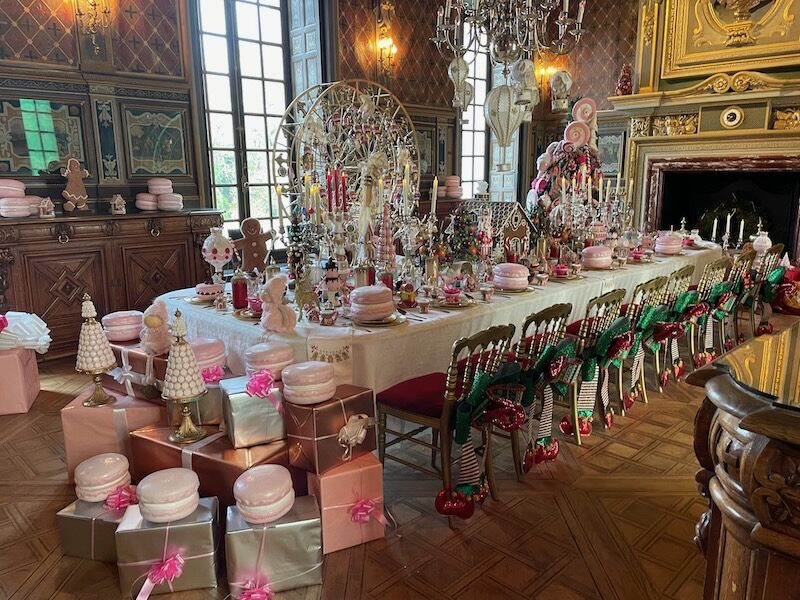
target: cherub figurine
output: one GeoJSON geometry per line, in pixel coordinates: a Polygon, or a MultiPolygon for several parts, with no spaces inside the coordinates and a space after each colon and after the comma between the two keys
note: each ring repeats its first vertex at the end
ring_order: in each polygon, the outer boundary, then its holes
{"type": "Polygon", "coordinates": [[[114,194],[109,202],[111,206],[111,214],[116,215],[122,215],[126,214],[126,204],[124,198],[119,194],[114,194]]]}
{"type": "Polygon", "coordinates": [[[293,331],[297,323],[297,316],[292,308],[284,303],[284,296],[288,283],[286,276],[281,274],[274,277],[267,281],[259,294],[263,304],[263,311],[260,323],[266,332],[287,333],[293,331]]]}
{"type": "Polygon", "coordinates": [[[39,206],[39,216],[42,218],[54,218],[55,214],[54,210],[55,208],[54,204],[49,196],[41,199],[39,206]]]}
{"type": "Polygon", "coordinates": [[[70,158],[67,163],[67,167],[60,170],[61,175],[67,180],[66,188],[61,192],[65,200],[64,211],[71,212],[76,209],[81,210],[90,210],[87,203],[88,195],[83,180],[89,176],[88,170],[82,168],[80,162],[74,158],[70,158]]]}
{"type": "Polygon", "coordinates": [[[159,355],[168,353],[172,344],[173,339],[169,331],[169,326],[167,308],[165,302],[161,300],[157,300],[144,312],[143,325],[140,336],[141,342],[141,346],[147,354],[159,355]]]}

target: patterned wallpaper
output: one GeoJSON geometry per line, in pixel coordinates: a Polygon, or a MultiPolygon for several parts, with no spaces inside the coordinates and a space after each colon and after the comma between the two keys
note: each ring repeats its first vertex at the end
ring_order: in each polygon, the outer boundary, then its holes
{"type": "Polygon", "coordinates": [[[114,51],[115,65],[118,71],[177,76],[183,75],[180,45],[180,34],[175,0],[134,0],[120,5],[120,9],[114,20],[114,51]]]}
{"type": "MultiPolygon", "coordinates": [[[[587,10],[585,25],[586,32],[575,52],[568,56],[555,58],[546,64],[567,69],[574,77],[573,95],[592,96],[603,109],[612,108],[606,98],[613,93],[622,62],[634,62],[635,56],[638,0],[620,0],[616,2],[592,2],[587,10]]],[[[398,47],[396,70],[389,86],[403,102],[451,107],[452,87],[447,74],[447,61],[443,59],[429,39],[434,33],[436,8],[444,2],[434,0],[396,0],[396,18],[393,24],[393,37],[398,47]]],[[[373,0],[340,0],[339,37],[339,65],[341,78],[375,77],[373,0]]]]}
{"type": "MultiPolygon", "coordinates": [[[[436,8],[439,4],[434,0],[397,0],[396,5],[396,15],[392,25],[392,36],[398,48],[398,53],[395,59],[395,70],[388,86],[404,103],[446,107],[451,107],[452,91],[447,72],[447,63],[429,40],[434,34],[436,8]]],[[[340,78],[376,78],[375,35],[373,0],[339,0],[339,68],[340,78]]]]}
{"type": "Polygon", "coordinates": [[[73,33],[74,15],[74,0],[51,0],[47,2],[40,0],[1,0],[0,5],[0,60],[23,61],[65,66],[76,66],[78,62],[78,53],[75,37],[73,33]]]}

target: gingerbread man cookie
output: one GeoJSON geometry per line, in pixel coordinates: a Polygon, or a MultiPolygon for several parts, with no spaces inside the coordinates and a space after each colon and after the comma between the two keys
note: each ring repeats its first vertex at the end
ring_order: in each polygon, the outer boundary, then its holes
{"type": "Polygon", "coordinates": [[[267,242],[273,239],[273,232],[262,232],[261,223],[255,218],[251,217],[244,220],[241,224],[242,239],[233,241],[234,244],[241,257],[243,270],[248,271],[252,271],[255,267],[261,271],[264,269],[267,255],[268,255],[267,242]]]}
{"type": "Polygon", "coordinates": [[[88,195],[83,180],[89,176],[89,172],[85,169],[81,168],[80,162],[74,158],[70,158],[67,163],[67,167],[60,170],[61,175],[67,180],[67,184],[62,194],[65,200],[63,207],[65,211],[70,212],[76,209],[83,210],[89,210],[87,203],[88,195]]]}

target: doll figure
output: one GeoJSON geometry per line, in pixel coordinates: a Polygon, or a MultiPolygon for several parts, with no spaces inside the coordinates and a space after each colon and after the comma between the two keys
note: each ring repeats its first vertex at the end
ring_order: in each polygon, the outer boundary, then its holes
{"type": "Polygon", "coordinates": [[[71,212],[76,209],[81,210],[90,210],[87,203],[88,195],[83,180],[89,176],[89,172],[81,167],[80,162],[74,158],[70,158],[67,163],[67,167],[61,169],[60,173],[67,181],[66,187],[61,194],[65,198],[64,211],[71,212]]]}
{"type": "Polygon", "coordinates": [[[293,331],[297,323],[297,317],[293,309],[284,303],[284,297],[288,283],[286,276],[281,274],[269,279],[263,287],[260,295],[263,305],[263,311],[261,319],[261,325],[266,332],[285,333],[293,331]]]}
{"type": "Polygon", "coordinates": [[[156,300],[151,306],[146,309],[143,320],[143,327],[140,334],[141,346],[147,354],[160,355],[168,353],[173,342],[173,339],[169,331],[169,322],[166,304],[160,300],[156,300]]]}

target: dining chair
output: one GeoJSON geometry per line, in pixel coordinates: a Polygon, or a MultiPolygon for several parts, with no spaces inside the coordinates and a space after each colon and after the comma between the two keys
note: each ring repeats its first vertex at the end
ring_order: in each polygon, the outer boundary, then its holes
{"type": "Polygon", "coordinates": [[[757,267],[754,263],[753,284],[745,301],[749,304],[749,315],[751,330],[751,335],[755,336],[771,332],[772,328],[770,323],[771,309],[769,302],[764,302],[762,298],[764,288],[767,284],[770,273],[778,267],[784,248],[784,244],[776,244],[766,251],[764,255],[757,261],[757,267]],[[755,316],[760,305],[761,310],[760,325],[756,326],[755,316]]]}
{"type": "MultiPolygon", "coordinates": [[[[622,313],[630,319],[632,328],[636,335],[634,346],[631,350],[632,359],[630,385],[627,392],[623,396],[623,372],[622,363],[618,371],[618,386],[620,394],[621,410],[622,416],[633,406],[637,397],[641,394],[644,403],[648,402],[646,391],[644,368],[645,358],[645,349],[647,345],[646,332],[653,324],[643,322],[649,318],[650,310],[662,304],[665,294],[665,290],[670,279],[666,276],[660,276],[639,284],[635,287],[629,304],[623,308],[622,313]]],[[[659,372],[658,348],[653,352],[655,363],[656,373],[659,372]]]]}
{"type": "MultiPolygon", "coordinates": [[[[552,386],[544,385],[537,381],[530,381],[529,375],[547,350],[554,348],[565,338],[567,325],[572,309],[572,304],[564,303],[551,306],[528,316],[523,323],[520,340],[514,345],[512,358],[522,366],[522,380],[528,380],[532,387],[527,408],[525,436],[527,441],[523,456],[520,455],[520,431],[511,432],[511,442],[516,474],[518,479],[534,464],[538,464],[546,460],[555,460],[559,451],[558,441],[552,438],[553,408],[553,397],[552,386]]],[[[569,385],[569,393],[575,393],[575,385],[569,385]]]]}
{"type": "MultiPolygon", "coordinates": [[[[508,358],[515,329],[514,324],[492,327],[456,341],[452,347],[450,362],[446,372],[437,372],[406,380],[376,395],[378,418],[378,448],[380,461],[392,460],[431,476],[441,479],[445,490],[452,489],[451,465],[454,440],[453,430],[456,425],[456,412],[460,404],[467,400],[477,378],[494,375],[508,358]],[[431,450],[431,467],[419,465],[403,457],[387,452],[387,448],[402,442],[412,442],[431,450]],[[386,424],[389,416],[416,426],[413,430],[407,432],[390,429],[386,424]],[[418,438],[427,430],[431,431],[431,442],[418,438]],[[441,468],[437,469],[435,460],[437,453],[441,459],[441,468]],[[387,434],[394,438],[387,442],[387,434]]],[[[497,498],[491,454],[491,435],[484,430],[483,438],[486,478],[492,498],[497,498]]]]}
{"type": "MultiPolygon", "coordinates": [[[[667,307],[673,313],[675,309],[676,301],[689,291],[696,267],[692,264],[688,264],[678,269],[670,274],[662,296],[661,303],[667,307]]],[[[691,364],[694,351],[693,337],[690,333],[689,323],[685,323],[685,336],[688,340],[688,345],[690,349],[690,354],[689,361],[684,362],[680,357],[680,350],[677,339],[674,340],[672,350],[673,360],[681,360],[683,364],[691,364]]],[[[656,366],[656,375],[659,371],[658,366],[656,366]]],[[[644,395],[646,400],[646,389],[644,395]]]]}
{"type": "MultiPolygon", "coordinates": [[[[696,355],[692,347],[694,367],[698,367],[708,363],[715,358],[713,318],[711,314],[711,306],[709,310],[703,315],[696,318],[690,325],[692,340],[700,339],[700,347],[702,351],[696,355]]],[[[712,297],[712,293],[724,282],[731,265],[731,258],[725,256],[706,265],[696,288],[698,295],[698,302],[708,304],[712,297]]]]}
{"type": "MultiPolygon", "coordinates": [[[[610,427],[613,422],[613,413],[606,392],[607,380],[599,382],[599,378],[603,376],[598,366],[591,375],[591,380],[581,376],[577,394],[573,394],[571,400],[571,418],[565,415],[558,426],[562,434],[574,436],[577,445],[581,445],[581,436],[590,436],[592,429],[593,415],[599,390],[604,414],[603,421],[606,427],[610,427]]],[[[616,289],[591,300],[587,306],[584,318],[569,325],[566,330],[568,334],[577,338],[577,353],[579,357],[584,353],[593,349],[600,336],[619,316],[622,303],[626,294],[626,289],[616,289]]]]}
{"type": "Polygon", "coordinates": [[[739,343],[740,336],[738,312],[742,302],[749,292],[752,285],[751,273],[756,255],[755,250],[751,249],[737,254],[725,279],[731,284],[731,291],[735,294],[718,323],[720,339],[718,349],[721,354],[739,343]],[[733,332],[733,338],[729,341],[727,334],[727,327],[729,323],[733,332]]]}

